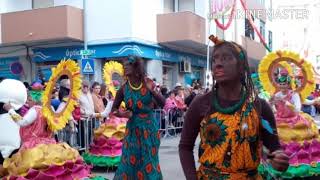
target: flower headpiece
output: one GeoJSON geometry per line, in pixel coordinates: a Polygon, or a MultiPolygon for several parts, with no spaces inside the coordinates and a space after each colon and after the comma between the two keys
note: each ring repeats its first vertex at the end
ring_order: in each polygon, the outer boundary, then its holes
{"type": "MultiPolygon", "coordinates": [[[[245,55],[241,48],[240,49],[239,45],[233,42],[228,42],[232,44],[232,45],[239,54],[239,56],[240,60],[244,60],[245,59],[245,55]]],[[[210,35],[209,38],[215,45],[216,46],[222,44],[226,42],[227,42],[229,41],[221,40],[216,36],[212,35],[210,35]]]]}
{"type": "Polygon", "coordinates": [[[31,100],[37,103],[40,103],[42,99],[42,97],[44,86],[38,81],[34,81],[36,82],[33,82],[31,86],[31,90],[29,92],[29,96],[33,99],[31,100]]]}
{"type": "Polygon", "coordinates": [[[288,70],[284,69],[283,68],[280,72],[280,75],[277,80],[279,84],[280,83],[287,83],[285,82],[290,83],[291,82],[291,78],[290,78],[288,70]]]}

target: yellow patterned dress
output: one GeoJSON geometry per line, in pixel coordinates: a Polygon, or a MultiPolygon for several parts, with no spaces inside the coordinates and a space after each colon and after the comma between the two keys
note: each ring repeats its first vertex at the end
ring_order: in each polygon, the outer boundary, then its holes
{"type": "Polygon", "coordinates": [[[260,162],[262,144],[259,139],[260,125],[260,119],[257,112],[253,107],[253,103],[248,103],[242,107],[242,110],[232,114],[225,114],[218,112],[216,112],[204,118],[201,124],[200,131],[201,143],[200,141],[199,158],[200,166],[197,173],[197,178],[200,180],[223,179],[234,180],[253,180],[262,179],[257,172],[257,168],[260,162]]]}

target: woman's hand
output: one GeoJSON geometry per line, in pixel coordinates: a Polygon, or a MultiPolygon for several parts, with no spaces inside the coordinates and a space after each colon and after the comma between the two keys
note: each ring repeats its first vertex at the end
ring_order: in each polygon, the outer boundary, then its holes
{"type": "Polygon", "coordinates": [[[132,111],[128,110],[126,111],[122,111],[116,110],[118,111],[113,112],[113,116],[114,115],[118,117],[124,118],[128,118],[128,119],[132,117],[133,114],[132,111]]]}
{"type": "Polygon", "coordinates": [[[152,82],[154,81],[149,78],[145,77],[145,79],[144,79],[147,89],[151,91],[154,91],[155,87],[156,87],[154,82],[152,82]]]}
{"type": "Polygon", "coordinates": [[[268,161],[272,166],[272,167],[278,171],[279,171],[283,172],[287,170],[289,166],[289,157],[281,150],[277,150],[268,155],[268,161]]]}

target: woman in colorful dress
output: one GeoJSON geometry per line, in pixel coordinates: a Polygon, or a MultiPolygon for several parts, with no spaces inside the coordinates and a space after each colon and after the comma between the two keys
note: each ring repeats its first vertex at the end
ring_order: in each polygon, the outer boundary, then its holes
{"type": "MultiPolygon", "coordinates": [[[[8,179],[13,180],[19,179],[20,180],[45,180],[43,179],[65,180],[80,179],[90,177],[90,167],[85,164],[82,159],[77,150],[74,149],[65,143],[57,143],[53,137],[53,133],[48,129],[48,125],[42,114],[41,99],[42,93],[41,89],[34,89],[29,91],[28,104],[30,108],[28,112],[16,122],[21,126],[20,132],[22,141],[22,145],[19,151],[10,158],[6,159],[4,163],[4,166],[8,172],[8,179]]],[[[8,113],[16,117],[19,115],[11,108],[8,113]]],[[[39,84],[34,84],[33,87],[38,87],[42,85],[39,84]]]]}
{"type": "Polygon", "coordinates": [[[187,180],[219,180],[223,179],[238,180],[255,180],[262,179],[257,170],[261,158],[262,144],[268,148],[270,152],[269,156],[272,166],[281,171],[285,171],[288,166],[288,158],[281,149],[275,127],[274,115],[268,104],[263,100],[257,97],[254,90],[254,86],[250,77],[248,61],[245,50],[239,45],[233,42],[222,41],[211,35],[210,38],[215,44],[211,57],[213,76],[215,80],[215,84],[211,91],[203,95],[199,95],[191,104],[186,114],[179,147],[180,160],[187,180]],[[199,147],[199,158],[200,168],[196,171],[193,152],[195,141],[200,132],[201,141],[199,147]]]}
{"type": "Polygon", "coordinates": [[[160,135],[158,131],[158,122],[154,119],[153,112],[156,102],[159,106],[163,107],[165,100],[162,96],[154,91],[154,84],[147,80],[146,79],[145,71],[143,65],[142,59],[133,56],[129,56],[128,61],[125,62],[124,68],[127,81],[120,89],[117,93],[115,99],[113,106],[113,112],[116,116],[129,118],[128,123],[127,121],[125,136],[123,142],[121,161],[115,175],[115,180],[140,179],[158,180],[162,179],[162,175],[159,163],[158,152],[160,144],[160,135]],[[119,111],[118,109],[122,101],[124,101],[126,105],[127,111],[119,111]]]}
{"type": "Polygon", "coordinates": [[[311,116],[301,111],[301,101],[299,93],[292,91],[290,85],[291,79],[286,71],[282,71],[281,76],[277,79],[280,89],[270,100],[271,104],[275,105],[276,113],[275,112],[278,133],[282,147],[286,154],[290,157],[289,162],[290,165],[288,170],[284,173],[279,172],[269,167],[265,169],[274,176],[277,177],[292,179],[290,178],[301,179],[319,179],[320,171],[320,140],[317,127],[311,116]]]}

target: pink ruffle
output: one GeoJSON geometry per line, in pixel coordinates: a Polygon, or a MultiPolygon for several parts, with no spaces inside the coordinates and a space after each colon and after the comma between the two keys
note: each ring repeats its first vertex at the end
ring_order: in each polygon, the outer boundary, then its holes
{"type": "Polygon", "coordinates": [[[9,180],[67,180],[82,179],[88,177],[90,177],[90,172],[91,166],[86,165],[81,159],[80,159],[75,162],[69,161],[68,161],[62,166],[52,165],[48,167],[48,168],[44,170],[40,170],[30,169],[25,177],[19,176],[10,176],[9,180]]]}
{"type": "Polygon", "coordinates": [[[282,144],[282,148],[284,149],[286,153],[290,158],[289,162],[291,165],[306,164],[310,164],[316,162],[320,162],[320,142],[316,141],[318,140],[314,140],[311,142],[304,142],[302,146],[298,143],[294,142],[287,144],[282,144]]]}
{"type": "Polygon", "coordinates": [[[38,145],[39,144],[56,144],[56,143],[55,139],[51,138],[42,138],[38,137],[40,138],[34,138],[27,140],[29,141],[24,142],[22,146],[21,145],[21,149],[29,149],[34,147],[38,145]]]}
{"type": "Polygon", "coordinates": [[[110,115],[110,117],[106,122],[106,124],[112,124],[116,126],[120,124],[125,124],[128,120],[127,118],[123,118],[117,117],[113,115],[110,115]]]}
{"type": "Polygon", "coordinates": [[[109,156],[113,157],[116,156],[120,156],[122,153],[122,142],[114,138],[109,138],[108,140],[105,136],[101,136],[95,139],[93,144],[91,144],[90,149],[90,153],[95,155],[102,156],[109,156]]]}

